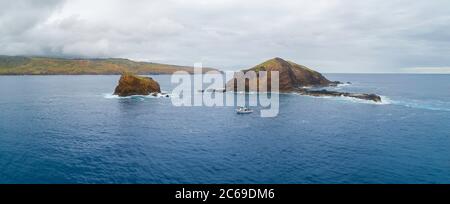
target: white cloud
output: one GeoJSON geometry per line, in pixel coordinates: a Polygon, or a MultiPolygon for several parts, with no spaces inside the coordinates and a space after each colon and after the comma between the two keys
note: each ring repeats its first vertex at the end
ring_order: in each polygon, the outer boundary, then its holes
{"type": "Polygon", "coordinates": [[[402,67],[445,67],[450,65],[450,11],[450,2],[446,0],[423,1],[396,0],[392,1],[324,0],[278,1],[272,0],[267,1],[253,0],[246,1],[228,0],[195,0],[191,1],[171,0],[134,1],[116,0],[27,1],[23,0],[13,3],[0,0],[0,54],[17,55],[23,54],[30,55],[79,56],[88,57],[123,57],[160,62],[191,65],[195,62],[202,61],[204,65],[228,69],[247,68],[263,60],[278,56],[303,64],[324,72],[402,72],[402,67]]]}

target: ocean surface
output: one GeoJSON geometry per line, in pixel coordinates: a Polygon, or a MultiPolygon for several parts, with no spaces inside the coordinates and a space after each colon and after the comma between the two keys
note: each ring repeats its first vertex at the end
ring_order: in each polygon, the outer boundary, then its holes
{"type": "MultiPolygon", "coordinates": [[[[118,98],[111,95],[120,76],[0,76],[0,183],[450,183],[450,75],[345,74],[326,74],[329,79],[353,83],[333,88],[342,91],[376,93],[383,96],[383,103],[379,104],[346,98],[317,98],[292,94],[280,94],[280,114],[273,118],[261,118],[257,106],[255,114],[237,115],[234,107],[173,107],[170,98],[138,97],[118,98]]],[[[165,91],[171,91],[177,84],[170,84],[170,75],[153,76],[165,91]]]]}

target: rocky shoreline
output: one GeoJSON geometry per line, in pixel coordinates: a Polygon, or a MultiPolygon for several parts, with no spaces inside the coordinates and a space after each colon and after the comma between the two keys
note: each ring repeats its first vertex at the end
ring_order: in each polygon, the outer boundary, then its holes
{"type": "MultiPolygon", "coordinates": [[[[344,83],[337,81],[331,81],[326,78],[320,73],[301,65],[296,64],[292,62],[286,61],[280,58],[274,58],[243,72],[254,71],[257,73],[260,71],[279,71],[279,81],[280,87],[278,91],[281,93],[297,93],[303,95],[319,97],[327,96],[334,97],[348,97],[372,101],[378,103],[383,102],[380,96],[375,94],[361,93],[355,93],[332,91],[325,89],[325,87],[334,87],[344,83]],[[311,88],[304,88],[306,87],[313,87],[311,88]]],[[[131,73],[123,73],[115,90],[113,94],[122,97],[134,95],[152,95],[157,96],[161,91],[159,83],[150,77],[145,77],[137,76],[131,73]]],[[[270,91],[271,79],[270,77],[263,79],[253,75],[253,78],[245,79],[235,77],[227,83],[223,89],[217,89],[197,90],[200,92],[225,92],[229,91],[236,92],[259,92],[259,86],[267,86],[266,90],[270,91]],[[246,80],[245,87],[237,87],[237,80],[246,80]],[[253,84],[257,86],[249,86],[249,84],[253,84]]]]}
{"type": "MultiPolygon", "coordinates": [[[[381,103],[382,101],[381,97],[380,96],[375,94],[359,93],[339,92],[335,91],[331,91],[324,89],[319,90],[315,90],[303,88],[299,88],[295,90],[290,92],[290,93],[297,93],[301,95],[317,97],[348,97],[355,98],[363,100],[367,100],[372,101],[377,103],[381,103]]],[[[224,89],[207,89],[205,90],[199,90],[199,92],[204,93],[204,92],[223,93],[227,91],[224,89]]],[[[281,92],[281,93],[285,93],[286,92],[281,92]]]]}
{"type": "MultiPolygon", "coordinates": [[[[245,73],[249,71],[253,71],[257,73],[260,71],[275,71],[279,72],[279,93],[297,93],[304,95],[319,97],[323,96],[340,97],[348,97],[371,101],[379,103],[382,102],[381,97],[375,94],[361,93],[355,93],[332,91],[326,90],[325,87],[334,87],[344,83],[337,81],[330,81],[320,73],[309,68],[280,58],[274,58],[260,64],[252,68],[242,71],[245,73]],[[303,88],[305,87],[313,87],[311,88],[303,88]],[[316,88],[324,88],[319,90],[316,88]]],[[[228,82],[225,87],[226,91],[242,92],[240,91],[249,92],[258,92],[260,87],[248,86],[251,84],[259,86],[267,86],[267,90],[270,90],[271,80],[269,76],[267,79],[261,79],[256,76],[253,78],[247,79],[239,78],[243,76],[234,75],[236,77],[228,82]],[[246,80],[245,87],[237,87],[237,80],[246,80]]],[[[349,81],[347,84],[351,84],[349,81]]]]}
{"type": "Polygon", "coordinates": [[[336,97],[348,97],[371,101],[379,103],[382,102],[381,98],[380,96],[375,94],[359,93],[340,92],[334,91],[330,91],[325,89],[317,90],[313,90],[301,88],[295,91],[301,95],[305,95],[319,97],[327,96],[336,97]]]}

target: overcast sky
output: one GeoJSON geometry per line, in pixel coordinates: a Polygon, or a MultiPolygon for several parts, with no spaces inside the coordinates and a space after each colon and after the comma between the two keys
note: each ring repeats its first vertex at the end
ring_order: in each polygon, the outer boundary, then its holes
{"type": "Polygon", "coordinates": [[[305,65],[322,72],[450,72],[450,0],[392,0],[388,1],[372,0],[314,0],[308,1],[276,0],[272,1],[250,0],[192,0],[188,1],[176,0],[73,0],[69,1],[53,0],[18,0],[12,1],[0,0],[0,55],[34,55],[76,57],[120,57],[146,61],[174,64],[192,65],[196,62],[203,62],[203,65],[229,70],[247,68],[274,57],[281,57],[305,65]]]}

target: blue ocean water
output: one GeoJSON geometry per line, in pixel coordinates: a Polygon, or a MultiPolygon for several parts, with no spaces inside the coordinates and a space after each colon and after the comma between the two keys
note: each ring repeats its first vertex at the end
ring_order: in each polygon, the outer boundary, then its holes
{"type": "MultiPolygon", "coordinates": [[[[110,96],[120,76],[0,76],[0,183],[450,183],[450,75],[342,74],[326,74],[331,80],[350,81],[351,85],[334,88],[342,91],[369,92],[383,95],[384,103],[380,105],[344,98],[317,98],[292,94],[280,94],[280,114],[274,118],[262,118],[256,113],[248,115],[237,115],[232,107],[173,107],[170,99],[141,97],[120,99],[110,96]]],[[[170,83],[170,76],[152,76],[159,81],[163,90],[171,91],[175,85],[170,83]]]]}

